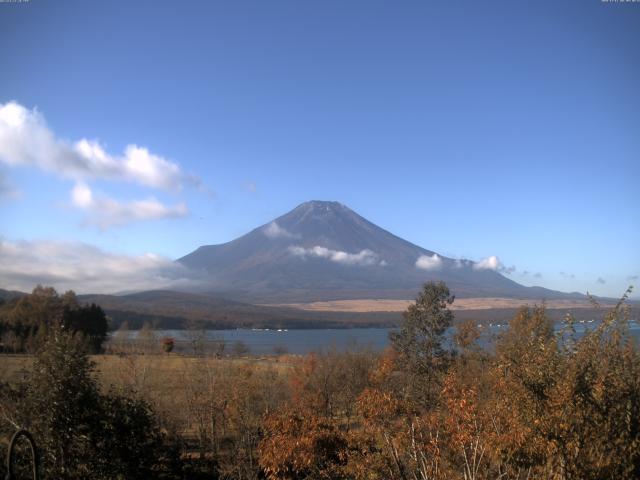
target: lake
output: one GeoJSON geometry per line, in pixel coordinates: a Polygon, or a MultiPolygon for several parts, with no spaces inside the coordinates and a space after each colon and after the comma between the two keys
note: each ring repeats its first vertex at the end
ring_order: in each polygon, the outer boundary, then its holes
{"type": "MultiPolygon", "coordinates": [[[[202,343],[207,351],[212,351],[217,344],[225,342],[225,353],[230,353],[237,342],[242,342],[252,355],[270,355],[276,352],[287,352],[293,354],[303,354],[328,350],[334,348],[339,351],[359,349],[370,349],[379,351],[385,348],[389,343],[389,332],[395,330],[387,328],[347,328],[345,329],[304,329],[276,330],[254,329],[218,330],[207,330],[203,332],[196,332],[185,330],[157,330],[153,332],[158,339],[166,336],[174,338],[176,342],[176,351],[183,353],[189,353],[192,349],[192,342],[193,338],[203,339],[202,343]]],[[[506,325],[496,325],[492,324],[484,334],[481,342],[487,346],[493,337],[506,329],[506,325]]],[[[595,328],[597,323],[576,323],[576,330],[579,336],[586,330],[595,328]]],[[[640,324],[633,320],[630,324],[630,332],[636,339],[640,340],[640,324]]],[[[134,342],[138,334],[138,331],[130,331],[129,338],[134,342]]]]}

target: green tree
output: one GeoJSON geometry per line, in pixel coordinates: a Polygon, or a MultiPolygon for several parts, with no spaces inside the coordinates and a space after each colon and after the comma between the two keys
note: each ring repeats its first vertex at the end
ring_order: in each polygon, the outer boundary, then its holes
{"type": "Polygon", "coordinates": [[[452,325],[453,315],[448,307],[453,303],[454,297],[444,282],[427,282],[415,302],[411,304],[403,314],[404,321],[399,331],[390,333],[390,339],[393,347],[398,353],[398,362],[401,369],[409,375],[410,379],[408,386],[411,392],[420,403],[430,405],[435,401],[434,394],[439,390],[438,379],[446,367],[449,353],[443,346],[445,330],[452,325]]]}
{"type": "Polygon", "coordinates": [[[96,472],[99,478],[146,479],[157,476],[159,472],[165,470],[165,464],[169,461],[173,461],[171,450],[164,448],[156,417],[150,406],[146,401],[131,395],[121,395],[114,391],[110,391],[107,395],[102,396],[100,404],[100,433],[96,443],[97,450],[102,453],[97,459],[96,472]]]}
{"type": "Polygon", "coordinates": [[[95,366],[87,355],[86,346],[78,337],[58,327],[53,329],[34,363],[32,370],[21,390],[21,397],[17,403],[17,421],[33,433],[42,453],[42,463],[46,478],[77,479],[151,478],[155,471],[162,470],[165,458],[162,447],[162,438],[152,411],[148,404],[132,395],[125,396],[114,393],[102,394],[93,375],[95,366]]]}
{"type": "Polygon", "coordinates": [[[90,374],[94,367],[85,350],[78,345],[78,339],[60,329],[54,329],[35,361],[30,375],[27,380],[25,396],[20,406],[20,416],[23,424],[34,433],[42,453],[43,468],[47,474],[53,478],[89,478],[94,469],[93,460],[99,457],[94,449],[95,442],[94,437],[98,428],[100,397],[97,384],[90,374]]]}

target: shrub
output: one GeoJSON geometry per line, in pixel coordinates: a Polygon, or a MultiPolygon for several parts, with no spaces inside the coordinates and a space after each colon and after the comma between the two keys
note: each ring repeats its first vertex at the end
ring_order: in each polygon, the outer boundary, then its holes
{"type": "Polygon", "coordinates": [[[170,337],[163,337],[161,340],[161,345],[164,352],[169,353],[173,351],[175,345],[175,341],[174,338],[170,337]]]}

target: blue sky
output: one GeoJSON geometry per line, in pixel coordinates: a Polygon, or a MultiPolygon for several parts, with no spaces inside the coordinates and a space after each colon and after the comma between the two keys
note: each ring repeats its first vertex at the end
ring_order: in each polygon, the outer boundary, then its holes
{"type": "MultiPolygon", "coordinates": [[[[128,259],[176,259],[201,245],[226,242],[310,199],[339,200],[375,223],[412,242],[445,255],[479,260],[496,254],[504,265],[517,267],[510,277],[523,284],[617,296],[640,274],[640,4],[599,1],[315,2],[223,2],[65,1],[32,0],[28,3],[0,4],[0,105],[5,107],[4,134],[0,129],[0,222],[5,262],[18,255],[22,268],[36,268],[25,250],[40,250],[39,264],[57,255],[69,244],[126,264],[128,259]],[[20,139],[8,119],[20,119],[20,139]],[[88,161],[80,170],[74,161],[88,161]]],[[[59,262],[47,271],[55,277],[59,262]]]]}

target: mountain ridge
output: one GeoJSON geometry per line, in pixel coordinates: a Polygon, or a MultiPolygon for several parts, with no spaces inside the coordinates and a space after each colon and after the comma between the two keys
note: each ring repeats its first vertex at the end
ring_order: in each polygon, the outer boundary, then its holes
{"type": "Polygon", "coordinates": [[[442,280],[448,284],[453,293],[461,297],[476,297],[497,296],[534,299],[585,298],[581,294],[559,292],[541,287],[526,287],[506,277],[494,269],[479,267],[479,263],[468,260],[450,258],[412,243],[376,225],[339,202],[311,200],[231,241],[215,245],[203,245],[176,261],[207,277],[201,291],[206,291],[252,302],[288,302],[334,300],[360,298],[389,298],[412,299],[424,282],[442,280]]]}

